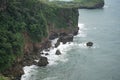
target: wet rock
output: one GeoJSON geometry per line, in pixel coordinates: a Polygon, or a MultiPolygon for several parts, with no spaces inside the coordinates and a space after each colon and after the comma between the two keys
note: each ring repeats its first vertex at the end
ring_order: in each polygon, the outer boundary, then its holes
{"type": "Polygon", "coordinates": [[[61,54],[60,50],[57,50],[55,54],[57,55],[61,55],[61,54]]]}
{"type": "Polygon", "coordinates": [[[67,36],[68,34],[64,32],[59,34],[60,38],[62,36],[67,36]]]}
{"type": "Polygon", "coordinates": [[[49,55],[49,53],[45,53],[45,55],[49,55]]]}
{"type": "Polygon", "coordinates": [[[59,46],[60,44],[60,40],[58,39],[55,45],[55,48],[59,46]]]}
{"type": "Polygon", "coordinates": [[[74,36],[78,34],[79,28],[78,26],[74,31],[73,34],[74,36]]]}
{"type": "Polygon", "coordinates": [[[44,54],[42,51],[40,54],[44,54]]]}
{"type": "Polygon", "coordinates": [[[64,43],[62,44],[66,44],[68,42],[72,42],[73,40],[73,36],[74,35],[70,34],[66,36],[62,36],[57,40],[64,43]]]}
{"type": "Polygon", "coordinates": [[[48,64],[48,60],[47,57],[42,57],[41,55],[39,62],[38,61],[38,66],[46,66],[48,64]]]}
{"type": "Polygon", "coordinates": [[[93,42],[88,42],[85,44],[89,47],[93,46],[93,42]]]}
{"type": "Polygon", "coordinates": [[[52,40],[56,38],[58,38],[58,33],[54,32],[53,31],[49,37],[50,40],[52,40]]]}

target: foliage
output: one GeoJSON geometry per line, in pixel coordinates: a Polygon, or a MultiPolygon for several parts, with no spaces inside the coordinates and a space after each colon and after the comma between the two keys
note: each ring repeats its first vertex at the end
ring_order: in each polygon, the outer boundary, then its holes
{"type": "Polygon", "coordinates": [[[1,75],[0,76],[0,80],[11,80],[9,79],[8,78],[1,75]]]}
{"type": "Polygon", "coordinates": [[[72,23],[72,27],[75,27],[77,24],[78,13],[76,13],[77,11],[77,9],[63,7],[63,8],[58,6],[54,4],[52,4],[44,0],[6,0],[2,0],[1,3],[3,6],[5,6],[7,7],[3,9],[5,10],[0,11],[0,71],[2,71],[9,67],[10,67],[17,57],[21,56],[23,52],[24,42],[23,32],[27,32],[31,38],[32,41],[35,42],[40,42],[43,38],[48,36],[48,26],[51,26],[49,25],[54,24],[55,28],[67,28],[69,25],[71,19],[72,23]],[[5,1],[6,1],[6,4],[2,4],[5,1]]]}

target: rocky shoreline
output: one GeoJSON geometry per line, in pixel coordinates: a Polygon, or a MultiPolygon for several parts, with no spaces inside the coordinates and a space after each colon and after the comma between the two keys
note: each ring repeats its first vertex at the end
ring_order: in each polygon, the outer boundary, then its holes
{"type": "MultiPolygon", "coordinates": [[[[50,35],[47,39],[43,40],[45,41],[37,44],[31,44],[29,42],[29,47],[25,49],[25,53],[23,57],[17,59],[12,66],[12,67],[1,73],[5,76],[8,77],[12,80],[19,80],[21,79],[21,75],[23,75],[24,74],[23,67],[32,65],[36,65],[42,67],[43,65],[43,67],[47,65],[48,64],[49,64],[47,57],[40,56],[43,54],[48,55],[50,54],[48,53],[39,53],[43,50],[49,50],[50,47],[52,47],[51,42],[51,40],[53,40],[57,38],[58,38],[58,39],[54,47],[55,48],[59,46],[61,41],[64,45],[65,44],[68,42],[72,42],[75,35],[79,34],[78,33],[79,28],[78,27],[74,29],[73,29],[71,33],[69,32],[70,33],[65,32],[61,31],[63,32],[55,32],[51,34],[50,35]],[[34,61],[36,60],[40,60],[38,62],[34,61]],[[31,45],[33,46],[31,48],[30,44],[31,45]],[[28,49],[30,50],[27,50],[28,49]]],[[[55,54],[57,55],[61,55],[61,51],[59,50],[57,50],[55,54]]],[[[28,38],[29,39],[26,34],[24,34],[26,38],[28,38]]],[[[27,45],[28,47],[28,44],[27,45]]]]}

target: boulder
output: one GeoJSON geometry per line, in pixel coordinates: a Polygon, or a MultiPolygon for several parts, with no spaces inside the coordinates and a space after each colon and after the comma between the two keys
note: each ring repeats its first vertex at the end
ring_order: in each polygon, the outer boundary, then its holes
{"type": "Polygon", "coordinates": [[[59,46],[60,44],[60,40],[58,39],[55,45],[55,48],[59,46]]]}
{"type": "Polygon", "coordinates": [[[58,49],[55,54],[57,55],[61,55],[61,53],[58,49]]]}
{"type": "Polygon", "coordinates": [[[45,53],[45,55],[49,55],[49,53],[45,53]]]}
{"type": "Polygon", "coordinates": [[[90,47],[93,46],[93,42],[87,42],[86,45],[90,47]]]}
{"type": "Polygon", "coordinates": [[[48,64],[48,60],[47,57],[42,57],[41,55],[39,62],[38,61],[38,66],[46,66],[48,64]]]}

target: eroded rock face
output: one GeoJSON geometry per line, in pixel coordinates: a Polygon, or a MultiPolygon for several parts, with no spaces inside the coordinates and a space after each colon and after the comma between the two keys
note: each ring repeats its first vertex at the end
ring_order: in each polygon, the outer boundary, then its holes
{"type": "Polygon", "coordinates": [[[73,34],[75,36],[78,34],[79,28],[78,26],[74,31],[73,34]]]}
{"type": "Polygon", "coordinates": [[[56,38],[58,38],[58,33],[54,32],[52,32],[49,37],[50,40],[52,40],[56,38]]]}
{"type": "Polygon", "coordinates": [[[89,47],[93,46],[93,42],[88,42],[85,44],[89,47]]]}
{"type": "Polygon", "coordinates": [[[62,44],[66,44],[68,42],[72,42],[73,40],[73,36],[74,35],[70,34],[66,36],[62,36],[57,40],[64,43],[62,44]]]}
{"type": "Polygon", "coordinates": [[[48,60],[47,57],[42,57],[41,55],[39,62],[38,61],[38,66],[46,66],[48,64],[48,60]]]}
{"type": "Polygon", "coordinates": [[[55,54],[57,55],[61,55],[61,54],[60,50],[57,50],[55,54]]]}
{"type": "Polygon", "coordinates": [[[55,48],[59,46],[60,44],[60,43],[59,39],[58,39],[55,45],[55,48]]]}

